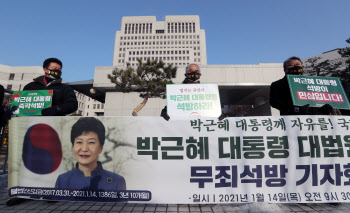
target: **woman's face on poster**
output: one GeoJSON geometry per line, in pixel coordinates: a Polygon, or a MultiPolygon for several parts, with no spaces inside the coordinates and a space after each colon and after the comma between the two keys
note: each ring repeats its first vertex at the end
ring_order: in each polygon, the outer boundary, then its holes
{"type": "Polygon", "coordinates": [[[99,154],[101,153],[103,148],[100,144],[100,142],[98,138],[98,134],[94,132],[84,132],[83,134],[75,138],[73,148],[74,155],[79,164],[82,165],[87,166],[87,167],[96,165],[98,158],[99,154]]]}

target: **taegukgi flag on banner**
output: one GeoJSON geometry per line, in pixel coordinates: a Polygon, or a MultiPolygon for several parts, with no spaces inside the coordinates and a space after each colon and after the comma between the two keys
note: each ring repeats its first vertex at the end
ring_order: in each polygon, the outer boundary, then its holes
{"type": "Polygon", "coordinates": [[[350,192],[346,189],[350,184],[350,118],[345,116],[299,116],[261,117],[239,117],[226,119],[219,121],[215,118],[205,117],[174,120],[169,122],[157,117],[20,117],[11,119],[10,132],[11,145],[9,152],[9,196],[25,196],[58,200],[91,201],[113,202],[120,201],[154,203],[229,203],[252,202],[296,203],[321,202],[349,202],[350,192]],[[86,174],[91,165],[95,166],[86,174]]]}

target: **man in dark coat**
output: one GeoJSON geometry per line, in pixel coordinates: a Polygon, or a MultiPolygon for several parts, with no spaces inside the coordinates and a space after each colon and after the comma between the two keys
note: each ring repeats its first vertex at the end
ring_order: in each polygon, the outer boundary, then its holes
{"type": "Polygon", "coordinates": [[[285,61],[283,65],[284,71],[286,75],[281,79],[272,83],[270,89],[270,105],[280,111],[280,115],[329,115],[333,110],[332,106],[328,104],[323,105],[321,108],[309,107],[309,105],[301,106],[294,106],[291,95],[287,78],[287,74],[292,75],[302,75],[303,73],[302,62],[300,58],[294,56],[289,58],[285,61]]]}
{"type": "Polygon", "coordinates": [[[43,116],[63,116],[72,113],[77,110],[78,104],[74,90],[69,86],[65,84],[62,84],[62,80],[61,75],[62,71],[62,62],[56,58],[49,58],[44,61],[43,65],[43,69],[46,74],[37,78],[32,82],[26,85],[23,90],[53,90],[52,106],[41,111],[43,116]]]}

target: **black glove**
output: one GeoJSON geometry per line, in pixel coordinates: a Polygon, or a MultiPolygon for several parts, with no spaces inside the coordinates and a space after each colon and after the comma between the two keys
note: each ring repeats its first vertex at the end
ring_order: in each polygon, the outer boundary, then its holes
{"type": "Polygon", "coordinates": [[[13,114],[13,112],[17,110],[20,107],[16,106],[12,106],[12,108],[11,109],[7,109],[5,112],[2,108],[2,113],[1,111],[2,115],[0,116],[1,118],[0,127],[5,126],[11,118],[13,114]]]}
{"type": "Polygon", "coordinates": [[[222,113],[218,118],[220,121],[226,118],[227,116],[228,118],[228,115],[224,113],[222,113]]]}
{"type": "Polygon", "coordinates": [[[161,117],[163,117],[166,121],[170,120],[170,117],[167,113],[166,109],[163,109],[161,112],[161,117]]]}
{"type": "Polygon", "coordinates": [[[59,111],[59,109],[55,106],[54,106],[41,110],[42,117],[43,116],[54,116],[58,115],[59,111]]]}
{"type": "Polygon", "coordinates": [[[320,108],[321,111],[324,115],[328,115],[333,111],[333,107],[329,104],[325,104],[320,108]]]}
{"type": "Polygon", "coordinates": [[[310,104],[307,104],[303,106],[293,106],[292,110],[292,114],[299,115],[308,115],[310,114],[312,109],[308,106],[310,106],[310,104]]]}
{"type": "Polygon", "coordinates": [[[0,107],[0,128],[6,125],[7,123],[7,119],[8,121],[6,114],[5,116],[5,112],[3,108],[2,107],[1,105],[0,107]]]}

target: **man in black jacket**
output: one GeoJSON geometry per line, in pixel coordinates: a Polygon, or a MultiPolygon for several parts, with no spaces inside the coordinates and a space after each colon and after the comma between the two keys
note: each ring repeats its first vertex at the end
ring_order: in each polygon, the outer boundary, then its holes
{"type": "Polygon", "coordinates": [[[303,71],[302,62],[300,58],[294,56],[289,58],[284,62],[283,66],[285,74],[285,77],[279,80],[272,83],[270,89],[270,105],[280,111],[280,115],[329,115],[333,110],[332,106],[328,104],[323,105],[321,108],[309,107],[309,105],[301,106],[294,106],[291,95],[287,78],[286,74],[293,75],[302,75],[303,71]]]}
{"type": "Polygon", "coordinates": [[[61,72],[62,74],[62,63],[59,59],[55,58],[49,58],[44,61],[43,65],[43,69],[46,74],[37,78],[32,82],[26,85],[23,90],[53,90],[52,105],[51,107],[42,110],[41,112],[43,116],[63,116],[72,113],[77,110],[78,104],[74,90],[69,86],[62,83],[61,72]]]}

